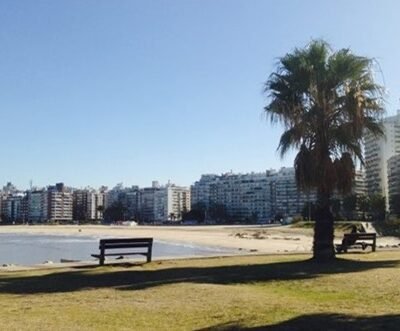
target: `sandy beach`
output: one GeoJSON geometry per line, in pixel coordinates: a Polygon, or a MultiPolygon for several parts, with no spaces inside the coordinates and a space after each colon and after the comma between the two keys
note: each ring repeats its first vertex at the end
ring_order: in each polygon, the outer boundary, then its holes
{"type": "Polygon", "coordinates": [[[4,226],[0,227],[0,233],[21,233],[49,235],[90,236],[141,237],[152,237],[156,240],[178,243],[183,243],[227,248],[251,252],[268,253],[291,252],[304,252],[311,251],[312,243],[312,231],[307,229],[291,229],[290,227],[276,226],[260,227],[262,226],[131,226],[77,225],[35,225],[33,226],[23,225],[17,226],[4,226]]]}
{"type": "MultiPolygon", "coordinates": [[[[156,240],[178,243],[185,243],[206,246],[212,246],[263,253],[307,252],[311,252],[313,231],[312,229],[295,228],[290,226],[116,226],[94,225],[19,225],[15,226],[0,226],[0,233],[19,233],[51,235],[87,236],[144,237],[152,237],[156,240]]],[[[393,237],[378,237],[377,242],[377,246],[391,246],[400,244],[400,239],[393,237]]],[[[335,242],[340,242],[342,235],[341,233],[336,235],[335,242]]]]}
{"type": "MultiPolygon", "coordinates": [[[[103,237],[152,237],[156,240],[167,242],[226,248],[231,249],[233,254],[269,254],[292,253],[311,253],[313,229],[294,228],[289,226],[131,226],[79,225],[19,225],[17,226],[0,226],[0,233],[21,233],[47,235],[90,236],[103,237]]],[[[377,247],[383,248],[400,249],[400,239],[392,237],[377,237],[377,247]]],[[[341,242],[342,233],[336,236],[335,242],[341,242]]]]}

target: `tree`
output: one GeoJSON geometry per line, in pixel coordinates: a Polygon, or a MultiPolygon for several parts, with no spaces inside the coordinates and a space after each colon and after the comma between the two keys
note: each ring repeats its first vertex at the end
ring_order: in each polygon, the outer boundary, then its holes
{"type": "Polygon", "coordinates": [[[337,219],[340,217],[340,213],[342,208],[341,200],[336,198],[332,199],[331,198],[331,203],[332,207],[331,208],[334,218],[337,219]]]}
{"type": "Polygon", "coordinates": [[[117,201],[107,208],[105,209],[104,214],[104,219],[105,221],[110,223],[111,222],[124,221],[125,219],[125,215],[126,209],[122,203],[123,202],[117,201]]]}
{"type": "Polygon", "coordinates": [[[363,135],[366,131],[378,137],[384,134],[379,121],[383,113],[382,88],[374,82],[372,70],[373,60],[352,54],[348,48],[334,52],[326,42],[318,40],[301,49],[297,49],[280,58],[276,72],[272,73],[265,85],[265,92],[269,98],[264,110],[273,123],[280,122],[285,128],[278,145],[282,158],[292,147],[298,151],[294,163],[297,185],[303,190],[315,188],[317,192],[317,207],[315,219],[313,246],[313,258],[318,261],[329,261],[335,258],[333,216],[330,209],[332,193],[336,189],[343,194],[351,190],[355,168],[354,161],[359,160],[363,165],[362,144],[363,135]]]}
{"type": "Polygon", "coordinates": [[[205,204],[201,202],[194,204],[189,212],[187,212],[183,213],[182,218],[184,220],[196,220],[200,223],[204,223],[205,218],[206,208],[205,204]]]}
{"type": "Polygon", "coordinates": [[[392,213],[398,217],[399,217],[400,213],[400,194],[396,194],[392,196],[391,195],[390,203],[391,213],[392,213]]]}
{"type": "Polygon", "coordinates": [[[385,197],[380,194],[374,194],[370,196],[370,209],[374,220],[379,220],[377,221],[383,220],[385,219],[386,209],[386,201],[385,197]]]}
{"type": "Polygon", "coordinates": [[[357,196],[353,194],[346,196],[343,200],[343,209],[345,213],[345,215],[348,220],[352,218],[356,209],[357,205],[357,196]]]}
{"type": "Polygon", "coordinates": [[[370,212],[370,200],[368,196],[366,195],[359,195],[357,201],[358,199],[359,208],[362,213],[362,219],[364,220],[368,219],[366,217],[368,212],[370,212]]]}
{"type": "Polygon", "coordinates": [[[302,213],[301,213],[303,218],[309,220],[307,221],[315,220],[315,204],[312,202],[306,202],[304,205],[303,210],[302,208],[302,213]]]}
{"type": "Polygon", "coordinates": [[[215,203],[210,205],[209,212],[210,217],[220,223],[226,222],[228,218],[228,216],[225,205],[220,203],[215,203]]]}

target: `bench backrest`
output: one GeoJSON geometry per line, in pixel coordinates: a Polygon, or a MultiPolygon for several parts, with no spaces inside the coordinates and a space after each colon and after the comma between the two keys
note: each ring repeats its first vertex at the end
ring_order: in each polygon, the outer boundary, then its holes
{"type": "Polygon", "coordinates": [[[347,239],[353,239],[358,240],[356,239],[366,240],[370,239],[371,240],[375,240],[376,238],[376,233],[347,233],[349,234],[344,234],[344,237],[347,239]]]}
{"type": "Polygon", "coordinates": [[[152,247],[153,242],[153,238],[117,238],[115,239],[101,239],[100,241],[99,248],[102,249],[108,249],[129,248],[133,248],[152,247]]]}

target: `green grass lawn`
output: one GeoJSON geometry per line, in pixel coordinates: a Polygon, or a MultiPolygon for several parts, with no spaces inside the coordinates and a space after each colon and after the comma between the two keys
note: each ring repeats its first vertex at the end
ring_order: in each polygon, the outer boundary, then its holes
{"type": "Polygon", "coordinates": [[[309,255],[287,255],[234,257],[166,261],[140,265],[122,265],[0,273],[0,322],[3,330],[211,330],[397,330],[400,324],[400,252],[379,252],[342,255],[335,263],[328,265],[318,265],[308,261],[309,255]]]}

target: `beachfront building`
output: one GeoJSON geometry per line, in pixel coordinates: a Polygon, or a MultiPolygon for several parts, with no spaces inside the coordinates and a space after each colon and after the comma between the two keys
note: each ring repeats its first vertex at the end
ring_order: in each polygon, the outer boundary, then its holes
{"type": "Polygon", "coordinates": [[[153,182],[152,187],[144,188],[140,189],[140,199],[139,208],[140,220],[147,222],[157,222],[176,221],[180,221],[184,213],[190,210],[190,188],[178,186],[169,183],[164,186],[160,186],[157,182],[153,182]]]}
{"type": "Polygon", "coordinates": [[[89,220],[91,221],[96,220],[100,220],[103,218],[104,198],[104,193],[95,190],[91,188],[84,189],[76,190],[73,193],[73,219],[78,221],[89,220]]]}
{"type": "Polygon", "coordinates": [[[1,217],[3,222],[15,223],[16,222],[24,221],[25,216],[24,209],[24,194],[20,193],[14,193],[12,194],[8,194],[3,197],[1,205],[1,217]]]}
{"type": "Polygon", "coordinates": [[[367,186],[369,194],[380,194],[385,197],[388,205],[389,199],[388,165],[388,161],[392,156],[400,154],[400,111],[397,115],[385,118],[382,123],[385,136],[378,138],[371,134],[367,134],[365,137],[365,153],[366,175],[367,186]]]}
{"type": "Polygon", "coordinates": [[[166,197],[165,207],[167,218],[167,220],[172,221],[182,220],[183,214],[191,210],[191,201],[190,188],[187,187],[177,186],[174,184],[169,184],[164,188],[166,197]]]}
{"type": "Polygon", "coordinates": [[[200,180],[195,182],[190,188],[191,192],[191,206],[196,207],[202,204],[207,210],[210,206],[211,186],[218,180],[219,176],[214,174],[205,174],[201,176],[200,180]]]}
{"type": "MultiPolygon", "coordinates": [[[[214,220],[219,218],[234,221],[255,221],[264,222],[275,218],[284,219],[302,214],[306,205],[317,202],[316,190],[302,191],[297,186],[295,176],[295,171],[293,167],[283,167],[277,171],[272,169],[262,173],[236,174],[232,172],[220,175],[204,175],[191,186],[192,198],[192,210],[200,207],[206,210],[207,217],[214,220]]],[[[355,176],[355,184],[351,193],[361,195],[366,193],[365,174],[361,171],[356,171],[355,176]]],[[[337,198],[343,198],[337,194],[337,198]]]]}
{"type": "Polygon", "coordinates": [[[48,221],[73,221],[73,195],[71,189],[65,187],[63,183],[58,183],[54,186],[49,186],[47,190],[48,198],[48,221]]]}
{"type": "Polygon", "coordinates": [[[151,187],[143,188],[139,190],[139,216],[140,220],[144,222],[151,222],[155,221],[156,217],[156,208],[157,210],[156,201],[156,197],[161,189],[155,185],[151,187]]]}
{"type": "Polygon", "coordinates": [[[279,171],[271,170],[267,170],[268,188],[270,191],[270,198],[269,202],[270,206],[270,217],[274,218],[275,217],[283,218],[296,216],[301,214],[304,208],[307,203],[315,203],[316,199],[316,194],[315,190],[303,191],[298,188],[295,176],[295,169],[292,167],[287,168],[283,166],[279,171]]]}
{"type": "Polygon", "coordinates": [[[270,199],[266,173],[235,174],[231,172],[219,176],[210,187],[209,216],[213,218],[225,217],[233,221],[267,221],[271,212],[268,202],[270,199]]]}
{"type": "Polygon", "coordinates": [[[400,215],[400,153],[399,155],[395,155],[388,159],[388,188],[390,212],[392,214],[400,215]]]}
{"type": "Polygon", "coordinates": [[[48,218],[48,193],[46,189],[34,189],[26,192],[26,202],[27,200],[26,217],[27,221],[35,223],[39,222],[45,222],[48,218]]]}
{"type": "Polygon", "coordinates": [[[351,194],[353,194],[357,196],[364,196],[368,195],[368,190],[365,171],[361,169],[355,171],[354,183],[351,194]]]}
{"type": "Polygon", "coordinates": [[[130,187],[125,188],[121,182],[112,189],[106,192],[104,196],[105,198],[105,209],[106,209],[116,204],[120,204],[124,210],[124,216],[125,220],[134,220],[138,219],[140,198],[139,195],[139,187],[135,185],[130,187]]]}

